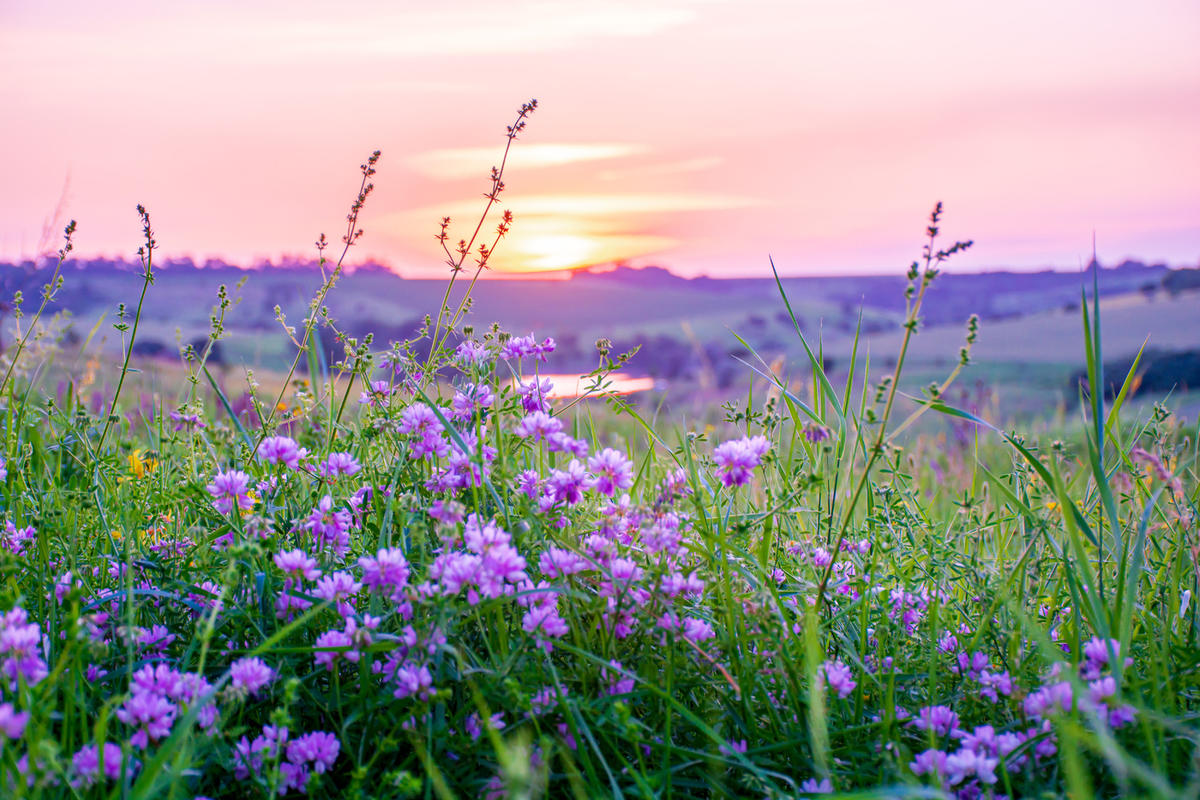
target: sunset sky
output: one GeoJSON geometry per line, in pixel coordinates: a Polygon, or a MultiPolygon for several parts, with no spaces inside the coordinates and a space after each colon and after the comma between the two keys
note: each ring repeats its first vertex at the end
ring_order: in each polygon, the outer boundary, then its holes
{"type": "Polygon", "coordinates": [[[175,2],[0,1],[0,258],[22,258],[59,245],[42,231],[62,199],[64,216],[79,220],[79,253],[131,256],[138,246],[137,202],[150,208],[164,256],[221,257],[241,263],[313,254],[311,243],[322,230],[335,239],[357,186],[357,166],[375,147],[384,151],[356,259],[378,258],[411,277],[442,274],[434,233],[443,214],[455,218],[454,234],[470,234],[507,126],[521,102],[535,96],[541,105],[510,159],[505,203],[517,219],[497,265],[507,270],[546,270],[622,259],[636,265],[660,264],[684,275],[763,276],[769,253],[787,274],[900,271],[913,258],[929,206],[946,202],[946,233],[978,242],[957,268],[1075,266],[1089,257],[1093,230],[1104,262],[1131,256],[1195,266],[1200,250],[1200,2],[1010,1],[1006,2],[672,0],[627,2],[175,2]]]}

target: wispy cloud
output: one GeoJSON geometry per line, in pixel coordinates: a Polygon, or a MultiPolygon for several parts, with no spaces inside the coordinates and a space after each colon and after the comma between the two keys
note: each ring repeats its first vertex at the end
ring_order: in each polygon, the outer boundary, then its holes
{"type": "Polygon", "coordinates": [[[356,4],[353,14],[346,14],[339,5],[300,0],[288,2],[224,3],[215,0],[205,4],[153,5],[153,13],[142,3],[109,4],[101,11],[79,3],[56,29],[25,24],[18,17],[7,33],[0,31],[0,41],[30,50],[65,43],[99,54],[111,52],[112,42],[100,32],[120,36],[122,50],[142,54],[153,52],[177,58],[211,53],[215,46],[235,57],[253,60],[334,57],[375,58],[444,57],[565,51],[596,40],[649,37],[696,20],[699,0],[666,0],[652,4],[623,0],[594,4],[563,3],[552,0],[515,0],[500,4],[488,0],[419,5],[378,0],[356,4]]]}
{"type": "Polygon", "coordinates": [[[666,176],[698,172],[715,168],[724,163],[725,159],[720,157],[710,156],[670,162],[649,164],[624,168],[603,170],[597,176],[600,180],[609,181],[632,178],[666,176]]]}
{"type": "MultiPolygon", "coordinates": [[[[540,216],[617,217],[624,215],[689,212],[742,208],[757,205],[758,201],[750,197],[731,195],[694,193],[614,193],[610,194],[546,194],[508,197],[507,207],[520,217],[540,216]]],[[[478,199],[469,199],[441,206],[433,206],[401,212],[389,216],[389,222],[403,224],[418,220],[426,225],[429,220],[449,215],[453,218],[466,218],[473,214],[478,215],[480,208],[478,199]]]]}
{"type": "MultiPolygon", "coordinates": [[[[620,158],[644,152],[648,149],[643,145],[612,143],[571,144],[567,143],[522,143],[510,152],[508,162],[513,169],[524,170],[560,166],[581,162],[620,158]]],[[[444,179],[484,176],[502,153],[494,146],[433,150],[413,156],[406,161],[410,167],[430,177],[444,179]]]]}

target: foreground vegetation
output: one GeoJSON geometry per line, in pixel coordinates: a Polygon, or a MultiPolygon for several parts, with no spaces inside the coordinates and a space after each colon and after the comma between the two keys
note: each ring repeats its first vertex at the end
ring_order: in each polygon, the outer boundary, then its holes
{"type": "MultiPolygon", "coordinates": [[[[167,406],[130,412],[128,358],[99,414],[70,386],[61,400],[47,399],[32,355],[55,282],[6,355],[3,570],[0,627],[0,772],[6,796],[37,797],[784,797],[858,791],[870,796],[1197,796],[1197,775],[1196,434],[1161,409],[1138,421],[1120,413],[1137,365],[1106,408],[1103,391],[1084,395],[1080,427],[1048,442],[1001,431],[943,402],[978,333],[971,322],[958,367],[916,399],[896,389],[928,288],[943,263],[970,243],[939,246],[940,205],[934,212],[922,258],[911,267],[904,341],[887,376],[861,372],[835,388],[797,325],[815,388],[798,398],[765,362],[746,364],[752,392],[712,431],[657,431],[621,399],[549,402],[540,372],[555,343],[467,325],[469,300],[446,304],[426,321],[421,346],[342,336],[343,360],[323,365],[318,342],[339,333],[324,309],[370,192],[375,153],[349,217],[341,259],[330,259],[307,320],[287,332],[297,359],[279,394],[259,390],[250,409],[233,409],[204,364],[222,331],[229,298],[219,297],[209,345],[184,349],[188,379],[167,406]],[[917,416],[945,414],[952,437],[908,437],[917,416]]],[[[456,282],[481,272],[512,220],[506,215],[488,245],[442,237],[456,282]]],[[[1083,306],[1088,386],[1106,386],[1098,306],[1083,306]]],[[[153,303],[154,234],[143,209],[144,240],[145,302],[153,303]]],[[[596,396],[623,357],[599,341],[596,396]]],[[[133,309],[118,322],[132,352],[140,313],[133,309]]],[[[488,211],[503,189],[502,167],[492,176],[488,211]]],[[[509,146],[523,127],[531,103],[509,130],[509,146]]]]}

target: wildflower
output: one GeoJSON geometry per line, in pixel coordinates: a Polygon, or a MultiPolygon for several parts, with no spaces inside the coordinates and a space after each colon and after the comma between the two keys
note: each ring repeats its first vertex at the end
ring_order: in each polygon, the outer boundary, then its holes
{"type": "Polygon", "coordinates": [[[552,381],[546,379],[535,379],[527,383],[518,383],[517,388],[523,410],[527,413],[538,412],[548,413],[551,408],[547,399],[553,387],[552,381]]]}
{"type": "Polygon", "coordinates": [[[715,637],[715,632],[712,626],[707,622],[701,619],[690,617],[683,619],[683,635],[685,639],[696,644],[706,641],[715,637]]]}
{"type": "Polygon", "coordinates": [[[998,763],[998,759],[988,757],[966,749],[962,749],[946,757],[944,768],[950,785],[956,785],[972,777],[985,784],[994,784],[998,781],[994,771],[998,763]]]}
{"type": "Polygon", "coordinates": [[[745,738],[738,740],[728,740],[720,746],[721,751],[727,755],[740,754],[745,754],[748,749],[748,744],[745,738]]]}
{"type": "Polygon", "coordinates": [[[525,495],[532,499],[536,498],[542,494],[542,484],[541,479],[537,471],[532,469],[525,469],[517,476],[516,485],[516,491],[525,495]]]}
{"type": "Polygon", "coordinates": [[[148,747],[150,742],[166,737],[170,732],[175,719],[177,708],[163,696],[149,692],[136,692],[116,711],[117,718],[122,722],[136,729],[130,741],[134,746],[144,749],[148,747]]]}
{"type": "Polygon", "coordinates": [[[614,671],[610,673],[606,668],[601,668],[601,678],[609,683],[607,691],[608,695],[620,695],[627,694],[633,691],[636,682],[632,677],[628,677],[623,674],[624,668],[620,661],[610,660],[609,665],[614,671]]]}
{"type": "Polygon", "coordinates": [[[688,496],[693,492],[688,484],[687,473],[681,468],[677,468],[666,476],[659,486],[659,496],[656,504],[663,506],[668,506],[673,504],[677,498],[688,496]]]}
{"type": "Polygon", "coordinates": [[[831,690],[837,693],[840,698],[847,698],[853,691],[857,685],[853,679],[851,670],[840,660],[827,661],[822,664],[818,676],[818,682],[823,677],[825,682],[831,690]]]}
{"type": "Polygon", "coordinates": [[[490,387],[486,384],[473,384],[467,384],[460,390],[456,392],[451,402],[451,418],[461,421],[471,419],[477,411],[489,408],[494,404],[494,395],[490,387]]]}
{"type": "Polygon", "coordinates": [[[587,458],[589,447],[588,442],[573,437],[563,432],[548,433],[545,438],[548,452],[558,452],[569,453],[578,458],[587,458]]]}
{"type": "Polygon", "coordinates": [[[19,606],[0,616],[0,675],[7,680],[10,686],[15,689],[20,679],[30,686],[35,685],[48,675],[47,666],[41,655],[42,649],[42,638],[40,626],[35,623],[29,623],[27,613],[19,606]]]}
{"type": "MultiPolygon", "coordinates": [[[[478,741],[483,731],[480,715],[476,712],[472,712],[464,722],[464,729],[473,741],[478,741]]],[[[504,715],[501,711],[490,715],[488,722],[488,726],[494,730],[502,730],[505,726],[504,715]]]]}
{"type": "Polygon", "coordinates": [[[298,469],[302,460],[308,456],[308,451],[304,448],[300,447],[296,441],[287,436],[272,436],[263,439],[259,446],[258,453],[259,460],[272,464],[280,464],[291,470],[298,469]]]}
{"type": "Polygon", "coordinates": [[[517,359],[533,355],[537,360],[545,361],[548,354],[554,351],[556,344],[552,338],[546,338],[540,344],[535,340],[532,334],[525,337],[511,337],[505,344],[501,350],[500,357],[506,359],[517,359]]]}
{"type": "MultiPolygon", "coordinates": [[[[91,787],[101,775],[101,748],[95,745],[86,745],[73,755],[72,761],[70,785],[76,789],[91,787]]],[[[108,780],[115,780],[121,777],[124,760],[123,752],[120,746],[111,742],[105,742],[103,746],[103,775],[108,780]]],[[[131,759],[128,768],[131,773],[138,767],[138,761],[131,759]]]]}
{"type": "Polygon", "coordinates": [[[958,730],[959,722],[959,716],[947,706],[938,705],[923,707],[918,713],[918,717],[912,721],[912,725],[919,730],[931,730],[939,736],[946,736],[958,730]]]}
{"type": "Polygon", "coordinates": [[[349,452],[332,452],[319,464],[318,471],[323,477],[334,478],[341,476],[352,476],[358,473],[361,469],[359,462],[349,452]]]}
{"type": "Polygon", "coordinates": [[[207,486],[207,490],[214,499],[213,506],[221,514],[229,514],[235,506],[240,510],[248,510],[255,504],[249,494],[250,478],[246,473],[234,470],[223,472],[218,472],[211,483],[207,486]]]}
{"type": "Polygon", "coordinates": [[[282,551],[274,555],[273,560],[277,567],[292,578],[297,579],[314,580],[321,575],[321,570],[317,569],[317,561],[302,550],[294,549],[290,551],[282,551]]]}
{"type": "Polygon", "coordinates": [[[132,677],[130,688],[132,693],[153,694],[165,697],[171,697],[180,693],[182,682],[181,674],[166,664],[160,663],[155,665],[147,665],[136,671],[132,677]]]}
{"type": "Polygon", "coordinates": [[[1074,706],[1073,690],[1069,682],[1064,681],[1041,687],[1027,696],[1024,701],[1024,709],[1028,715],[1037,719],[1059,712],[1069,712],[1074,706]]]}
{"type": "Polygon", "coordinates": [[[395,600],[399,600],[408,581],[410,569],[402,551],[398,548],[381,548],[375,557],[364,556],[359,558],[358,563],[363,573],[362,584],[395,600]]]}
{"type": "Polygon", "coordinates": [[[274,759],[281,754],[288,740],[289,733],[288,728],[264,725],[261,734],[251,742],[244,735],[233,748],[234,776],[238,781],[245,781],[252,773],[256,776],[260,774],[264,760],[274,759]]]}
{"type": "Polygon", "coordinates": [[[237,695],[243,696],[255,694],[270,683],[275,677],[274,671],[268,667],[262,659],[255,657],[247,657],[235,661],[230,668],[230,684],[237,695]]]}
{"type": "Polygon", "coordinates": [[[1130,452],[1130,457],[1133,461],[1144,465],[1148,471],[1160,480],[1171,492],[1180,498],[1184,494],[1182,482],[1177,476],[1173,475],[1160,458],[1139,447],[1135,446],[1130,452]]]}
{"type": "Polygon", "coordinates": [[[197,414],[187,413],[180,411],[173,411],[169,413],[170,419],[175,423],[174,428],[175,431],[203,429],[206,425],[197,414]]]}
{"type": "Polygon", "coordinates": [[[811,443],[817,443],[828,439],[833,434],[828,427],[814,423],[809,423],[804,426],[803,431],[806,439],[811,443]]]}
{"type": "Polygon", "coordinates": [[[606,448],[588,459],[588,469],[595,477],[595,488],[599,493],[611,497],[618,491],[631,488],[633,480],[633,472],[632,465],[626,456],[619,451],[612,448],[606,448]]]}
{"type": "Polygon", "coordinates": [[[442,434],[445,428],[431,407],[421,402],[410,404],[402,413],[398,429],[400,433],[410,435],[410,455],[414,458],[441,458],[449,454],[449,445],[442,434]]]}
{"type": "Polygon", "coordinates": [[[330,671],[334,669],[339,658],[352,662],[359,662],[360,654],[354,647],[354,639],[350,632],[336,629],[324,632],[316,639],[314,661],[317,666],[321,666],[330,671]]]}
{"type": "Polygon", "coordinates": [[[147,473],[154,471],[158,464],[158,460],[148,451],[139,448],[133,450],[128,457],[131,473],[138,479],[143,479],[147,473]]]}
{"type": "Polygon", "coordinates": [[[165,650],[177,637],[169,631],[166,627],[156,623],[148,629],[140,629],[136,638],[136,642],[139,646],[159,651],[165,650]]]}
{"type": "Polygon", "coordinates": [[[946,765],[947,755],[944,751],[936,749],[927,749],[916,756],[909,766],[914,774],[919,776],[929,774],[944,774],[948,771],[946,765]]]}
{"type": "Polygon", "coordinates": [[[286,751],[288,761],[294,764],[306,762],[312,763],[314,772],[320,774],[325,772],[332,767],[340,752],[340,742],[334,734],[318,731],[306,734],[288,743],[286,751]]]}
{"type": "Polygon", "coordinates": [[[465,507],[460,503],[453,501],[436,500],[432,504],[429,510],[429,515],[444,525],[455,525],[463,520],[465,513],[465,507]]]}
{"type": "Polygon", "coordinates": [[[405,662],[397,667],[393,674],[396,685],[393,695],[398,699],[414,696],[421,700],[425,700],[432,696],[432,676],[427,666],[405,662]]]}
{"type": "Polygon", "coordinates": [[[339,614],[344,617],[354,613],[353,599],[362,588],[362,584],[354,579],[348,572],[339,571],[324,576],[319,579],[313,593],[318,598],[334,604],[339,614]]]}
{"type": "Polygon", "coordinates": [[[17,712],[11,703],[0,704],[0,730],[8,739],[16,739],[22,737],[30,716],[30,712],[17,712]]]}
{"type": "Polygon", "coordinates": [[[740,486],[749,482],[753,469],[758,466],[770,447],[769,441],[762,435],[724,442],[715,449],[713,455],[714,462],[718,465],[718,478],[727,486],[740,486]]]}
{"type": "Polygon", "coordinates": [[[515,435],[522,438],[531,438],[535,442],[545,438],[551,434],[562,432],[563,424],[559,419],[550,416],[545,412],[539,410],[530,413],[521,420],[513,431],[515,435]]]}
{"type": "Polygon", "coordinates": [[[991,664],[986,653],[978,652],[970,653],[960,652],[957,657],[957,663],[951,666],[951,672],[962,673],[975,680],[979,680],[991,664]]]}
{"type": "Polygon", "coordinates": [[[565,702],[570,691],[565,687],[545,686],[531,697],[531,711],[534,716],[540,715],[555,707],[561,702],[565,702]]]}
{"type": "Polygon", "coordinates": [[[386,403],[387,398],[394,392],[394,388],[385,380],[375,380],[370,383],[365,391],[361,392],[358,401],[359,405],[365,405],[372,409],[386,403]]]}
{"type": "Polygon", "coordinates": [[[814,778],[810,778],[803,781],[800,788],[802,793],[810,795],[829,794],[833,794],[833,787],[830,779],[824,778],[819,781],[814,778]]]}
{"type": "Polygon", "coordinates": [[[465,340],[456,347],[454,356],[455,360],[464,365],[471,364],[479,365],[485,362],[489,356],[487,347],[483,344],[474,340],[465,340]]]}
{"type": "Polygon", "coordinates": [[[546,482],[547,493],[552,494],[555,504],[564,502],[570,505],[578,503],[582,500],[582,492],[590,486],[590,480],[582,464],[577,459],[573,459],[565,470],[552,470],[546,482]]]}
{"type": "MultiPolygon", "coordinates": [[[[1121,646],[1120,641],[1113,639],[1102,639],[1094,636],[1084,644],[1083,651],[1085,662],[1081,667],[1081,673],[1084,678],[1089,680],[1097,677],[1102,669],[1110,666],[1110,651],[1113,657],[1120,658],[1121,646]]],[[[1132,666],[1132,659],[1125,658],[1125,666],[1132,666]]]]}
{"type": "Polygon", "coordinates": [[[345,509],[334,510],[332,497],[325,494],[302,526],[312,533],[318,550],[330,546],[335,556],[341,557],[349,547],[349,533],[352,523],[351,513],[345,509]]]}
{"type": "Polygon", "coordinates": [[[539,568],[543,574],[549,577],[567,576],[588,570],[593,568],[592,564],[585,558],[569,550],[552,546],[543,552],[539,560],[539,568]]]}
{"type": "Polygon", "coordinates": [[[569,627],[566,622],[561,616],[557,607],[557,595],[551,595],[555,598],[547,602],[542,602],[532,606],[526,614],[522,623],[522,628],[525,632],[536,636],[541,643],[541,637],[559,638],[569,633],[569,627]]]}
{"type": "Polygon", "coordinates": [[[1010,674],[1006,671],[995,673],[984,671],[979,676],[978,680],[981,686],[979,695],[993,703],[999,702],[999,695],[1010,696],[1014,687],[1010,674]]]}

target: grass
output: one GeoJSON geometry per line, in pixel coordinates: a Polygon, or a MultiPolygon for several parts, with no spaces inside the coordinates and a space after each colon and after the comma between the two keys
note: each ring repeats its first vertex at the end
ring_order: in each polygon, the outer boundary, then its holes
{"type": "MultiPolygon", "coordinates": [[[[553,349],[542,341],[451,323],[465,306],[431,309],[433,353],[344,336],[344,359],[321,362],[316,341],[340,335],[317,301],[288,340],[305,381],[265,379],[247,403],[230,397],[205,364],[203,347],[149,397],[119,391],[137,362],[57,392],[46,385],[48,350],[28,347],[5,382],[0,609],[0,780],[11,797],[661,797],[790,797],[830,792],[862,797],[1196,797],[1197,776],[1197,432],[1159,405],[1137,409],[1084,396],[1078,420],[1051,431],[1002,431],[953,401],[959,368],[921,374],[924,395],[910,389],[904,371],[928,287],[960,245],[940,250],[938,206],[921,261],[910,270],[909,333],[886,372],[864,357],[843,382],[825,374],[814,352],[811,383],[799,394],[751,352],[749,394],[704,428],[663,421],[616,398],[553,404],[506,386],[514,373],[533,388],[553,349]],[[935,415],[952,423],[950,436],[921,430],[935,415]],[[93,406],[90,387],[118,387],[93,406]]],[[[1104,385],[1102,307],[1085,301],[1081,347],[1092,385],[1104,385]]],[[[145,303],[154,305],[153,235],[145,215],[145,303]]],[[[121,321],[125,355],[136,341],[137,317],[121,321]]],[[[333,291],[338,266],[330,262],[316,299],[333,291]]],[[[223,306],[210,340],[226,335],[223,306]]],[[[815,346],[797,324],[798,349],[815,346]]],[[[598,376],[618,366],[602,354],[598,376]]]]}

